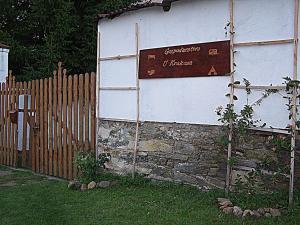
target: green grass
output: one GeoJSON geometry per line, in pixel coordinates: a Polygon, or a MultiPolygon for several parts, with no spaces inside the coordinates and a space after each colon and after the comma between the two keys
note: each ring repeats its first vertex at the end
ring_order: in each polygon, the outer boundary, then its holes
{"type": "MultiPolygon", "coordinates": [[[[110,189],[98,189],[86,192],[72,191],[67,189],[67,182],[63,181],[54,181],[38,176],[32,175],[31,173],[18,171],[6,176],[0,178],[1,183],[13,181],[17,180],[17,185],[10,187],[0,187],[0,225],[69,225],[140,225],[209,225],[213,224],[218,225],[224,224],[233,225],[248,225],[252,224],[269,225],[295,225],[300,224],[300,211],[297,207],[280,218],[246,219],[236,218],[232,216],[224,215],[216,206],[215,201],[216,197],[222,197],[222,193],[218,192],[201,192],[194,188],[187,186],[164,183],[146,181],[139,178],[133,181],[129,178],[122,178],[109,175],[105,175],[105,179],[118,180],[118,184],[110,189]]],[[[259,198],[255,200],[259,202],[259,198]]]]}

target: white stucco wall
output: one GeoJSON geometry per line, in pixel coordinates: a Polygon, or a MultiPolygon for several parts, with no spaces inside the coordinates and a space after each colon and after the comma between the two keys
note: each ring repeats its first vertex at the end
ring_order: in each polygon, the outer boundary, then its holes
{"type": "MultiPolygon", "coordinates": [[[[173,3],[170,12],[165,12],[159,7],[149,8],[124,14],[112,20],[106,19],[99,21],[100,43],[100,57],[135,54],[135,23],[139,23],[140,37],[140,49],[225,40],[229,40],[229,30],[227,36],[224,28],[229,21],[229,0],[186,0],[173,3]]],[[[204,124],[218,124],[215,109],[219,106],[225,106],[229,100],[224,95],[229,92],[229,77],[220,77],[176,78],[164,79],[140,80],[141,112],[141,120],[146,121],[170,122],[204,124]]],[[[293,38],[293,22],[294,0],[235,0],[235,42],[243,42],[288,39],[293,38]]],[[[236,80],[249,79],[253,85],[282,85],[282,77],[292,76],[293,60],[293,44],[243,47],[236,47],[235,61],[237,66],[235,75],[236,80]]],[[[125,119],[132,120],[136,119],[136,91],[110,91],[104,90],[99,92],[99,109],[101,118],[125,119]]],[[[135,86],[136,73],[135,58],[100,62],[100,87],[122,87],[135,86]]],[[[269,126],[283,128],[288,124],[288,115],[285,104],[285,100],[277,94],[265,100],[261,106],[255,108],[255,114],[257,118],[261,118],[269,126]]],[[[237,90],[236,95],[240,98],[236,103],[236,108],[240,109],[246,102],[245,91],[237,90]]],[[[261,96],[262,92],[253,91],[249,102],[253,102],[261,96]]]]}
{"type": "Polygon", "coordinates": [[[8,73],[8,57],[9,49],[4,48],[0,48],[0,82],[4,82],[6,77],[7,77],[8,73]]]}

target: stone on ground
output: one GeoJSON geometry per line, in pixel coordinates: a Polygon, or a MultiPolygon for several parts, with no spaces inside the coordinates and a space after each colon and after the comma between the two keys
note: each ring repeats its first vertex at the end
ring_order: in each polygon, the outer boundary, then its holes
{"type": "Polygon", "coordinates": [[[233,211],[233,207],[226,207],[228,208],[224,208],[223,211],[225,214],[231,214],[233,211]]]}
{"type": "Polygon", "coordinates": [[[88,184],[88,189],[90,190],[96,188],[97,185],[96,182],[93,181],[88,184]]]}
{"type": "Polygon", "coordinates": [[[243,211],[240,207],[236,206],[234,206],[233,209],[233,214],[236,216],[241,217],[243,215],[243,211]]]}
{"type": "Polygon", "coordinates": [[[102,188],[106,188],[110,187],[110,183],[112,182],[109,181],[102,181],[98,183],[97,186],[97,187],[102,188]]]}
{"type": "Polygon", "coordinates": [[[279,209],[270,209],[270,213],[272,216],[273,217],[277,217],[281,215],[281,213],[279,209]]]}
{"type": "Polygon", "coordinates": [[[80,188],[81,191],[86,191],[87,189],[87,184],[82,184],[80,188]]]}
{"type": "Polygon", "coordinates": [[[244,211],[242,216],[245,217],[249,216],[253,216],[255,214],[250,210],[249,209],[244,211]]]}

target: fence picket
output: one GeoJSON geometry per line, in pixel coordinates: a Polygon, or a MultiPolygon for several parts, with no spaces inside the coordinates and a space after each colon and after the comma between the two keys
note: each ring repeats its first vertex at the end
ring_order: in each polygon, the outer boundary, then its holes
{"type": "MultiPolygon", "coordinates": [[[[73,137],[75,145],[74,148],[74,156],[78,150],[78,76],[76,73],[73,78],[74,79],[73,83],[73,87],[74,103],[74,135],[73,137]]],[[[77,169],[75,165],[74,164],[73,172],[73,176],[76,176],[77,174],[77,169]]]]}
{"type": "Polygon", "coordinates": [[[96,132],[96,77],[95,73],[91,73],[91,81],[90,79],[91,85],[90,102],[91,108],[91,121],[90,125],[91,131],[90,130],[91,137],[91,148],[94,152],[96,148],[96,136],[95,138],[96,132]]]}
{"type": "Polygon", "coordinates": [[[72,85],[73,79],[72,81],[72,76],[68,76],[68,116],[68,127],[67,131],[68,137],[67,136],[68,150],[68,179],[72,179],[73,177],[73,149],[72,132],[72,114],[73,102],[72,98],[73,96],[72,89],[72,85]]]}
{"type": "Polygon", "coordinates": [[[3,150],[3,138],[2,140],[3,129],[2,124],[3,126],[3,122],[2,118],[3,120],[2,114],[3,108],[2,103],[3,105],[3,100],[2,98],[3,94],[2,83],[0,83],[0,164],[3,164],[3,159],[4,155],[3,150]]]}
{"type": "Polygon", "coordinates": [[[35,83],[33,80],[31,83],[31,90],[29,87],[28,94],[30,94],[31,95],[30,100],[30,112],[29,116],[30,116],[28,121],[30,126],[30,148],[29,148],[31,159],[31,166],[33,171],[36,171],[36,161],[35,157],[36,157],[35,145],[34,130],[35,114],[35,83]]]}
{"type": "Polygon", "coordinates": [[[20,84],[15,82],[15,76],[13,80],[14,84],[13,83],[15,91],[14,96],[14,105],[15,103],[14,109],[14,113],[16,113],[17,119],[16,123],[13,124],[14,130],[13,134],[12,135],[14,136],[13,159],[13,164],[16,168],[18,161],[18,118],[19,102],[20,84]]]}
{"type": "Polygon", "coordinates": [[[67,158],[68,160],[68,154],[67,135],[67,80],[66,71],[64,68],[63,73],[63,110],[62,108],[63,116],[63,172],[64,176],[62,177],[67,178],[68,172],[68,163],[67,158]]]}
{"type": "Polygon", "coordinates": [[[8,165],[11,166],[12,166],[12,162],[11,143],[12,138],[11,137],[11,122],[10,115],[11,107],[11,103],[12,97],[11,99],[12,82],[12,77],[13,76],[9,75],[8,82],[8,112],[7,129],[7,140],[8,158],[8,165]]]}
{"type": "Polygon", "coordinates": [[[84,96],[83,92],[84,88],[83,83],[84,79],[83,74],[80,74],[79,77],[79,148],[82,148],[79,150],[83,150],[84,145],[83,144],[83,126],[84,122],[83,117],[84,119],[83,115],[84,111],[83,113],[84,96]]]}
{"type": "Polygon", "coordinates": [[[44,79],[44,96],[43,107],[44,121],[43,129],[44,127],[44,135],[43,133],[44,141],[44,172],[45,174],[49,174],[48,163],[48,79],[44,79]]]}
{"type": "Polygon", "coordinates": [[[35,142],[36,160],[36,172],[40,172],[40,142],[39,138],[40,128],[39,122],[40,124],[40,91],[39,80],[37,80],[35,81],[36,93],[36,115],[34,135],[36,137],[34,141],[35,142]]]}
{"type": "Polygon", "coordinates": [[[54,74],[53,85],[53,118],[54,132],[53,137],[54,135],[54,141],[53,145],[54,149],[54,160],[53,164],[54,170],[54,176],[58,176],[58,152],[57,135],[57,99],[57,75],[55,70],[54,74]]]}
{"type": "Polygon", "coordinates": [[[49,78],[48,85],[48,97],[49,95],[48,102],[48,115],[49,133],[49,170],[49,175],[53,175],[53,101],[53,94],[52,90],[53,86],[53,79],[51,78],[49,78]]]}
{"type": "Polygon", "coordinates": [[[39,109],[40,114],[40,118],[39,125],[40,125],[39,130],[40,154],[40,172],[43,173],[45,172],[44,167],[44,131],[44,112],[43,114],[44,106],[44,97],[43,99],[44,93],[44,83],[42,79],[40,79],[40,93],[39,91],[40,97],[40,111],[39,109]]]}
{"type": "MultiPolygon", "coordinates": [[[[26,159],[27,135],[27,131],[28,109],[28,97],[27,92],[26,92],[22,94],[24,94],[24,106],[23,123],[22,141],[22,165],[23,167],[26,166],[26,159]]],[[[23,88],[21,84],[20,90],[21,89],[24,88],[24,90],[27,90],[27,82],[24,82],[23,88]]]]}
{"type": "Polygon", "coordinates": [[[86,151],[90,150],[89,147],[89,110],[90,106],[89,101],[89,96],[90,88],[89,75],[87,72],[85,75],[85,85],[84,89],[85,93],[84,106],[84,114],[85,120],[84,118],[85,129],[84,127],[85,132],[85,136],[84,143],[85,141],[84,147],[86,151]]]}

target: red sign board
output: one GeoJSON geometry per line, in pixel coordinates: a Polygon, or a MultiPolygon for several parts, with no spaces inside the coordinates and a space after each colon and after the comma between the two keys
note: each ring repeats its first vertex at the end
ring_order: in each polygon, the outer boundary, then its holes
{"type": "Polygon", "coordinates": [[[230,41],[218,41],[220,42],[215,42],[196,44],[150,49],[141,50],[140,53],[139,78],[142,79],[165,78],[190,77],[213,76],[222,76],[230,74],[230,41]]]}

